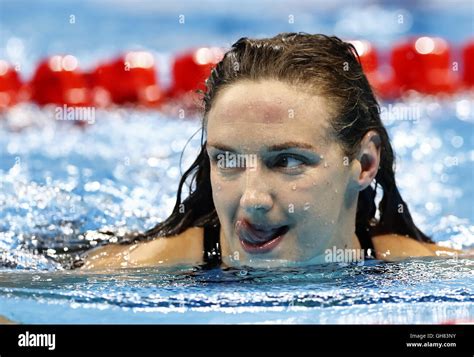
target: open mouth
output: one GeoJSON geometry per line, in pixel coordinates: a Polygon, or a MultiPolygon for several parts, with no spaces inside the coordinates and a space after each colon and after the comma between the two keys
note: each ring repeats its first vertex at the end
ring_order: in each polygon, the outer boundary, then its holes
{"type": "Polygon", "coordinates": [[[243,249],[249,253],[257,254],[269,252],[277,246],[282,240],[285,235],[289,230],[289,226],[286,225],[272,228],[268,227],[260,226],[257,228],[245,220],[239,220],[236,224],[236,231],[243,249]]]}

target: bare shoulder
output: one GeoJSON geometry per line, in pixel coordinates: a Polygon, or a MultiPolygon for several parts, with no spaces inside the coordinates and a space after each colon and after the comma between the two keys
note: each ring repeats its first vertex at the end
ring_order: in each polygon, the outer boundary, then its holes
{"type": "Polygon", "coordinates": [[[162,265],[193,264],[198,264],[202,263],[203,257],[203,228],[197,227],[193,227],[176,236],[164,237],[160,237],[150,241],[126,245],[113,244],[105,246],[92,250],[85,258],[85,262],[81,269],[101,269],[127,267],[141,267],[162,265]]]}
{"type": "Polygon", "coordinates": [[[372,237],[376,258],[383,260],[396,260],[410,257],[431,256],[447,256],[445,257],[453,256],[459,253],[464,253],[461,251],[440,246],[436,244],[421,242],[409,237],[395,234],[386,234],[372,237]]]}
{"type": "Polygon", "coordinates": [[[1,315],[0,316],[0,325],[7,324],[17,324],[16,322],[12,321],[1,315]]]}

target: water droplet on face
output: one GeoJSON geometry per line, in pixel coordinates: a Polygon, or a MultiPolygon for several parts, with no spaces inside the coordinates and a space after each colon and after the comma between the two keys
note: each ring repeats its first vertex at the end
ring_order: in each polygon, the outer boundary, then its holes
{"type": "Polygon", "coordinates": [[[338,191],[339,190],[335,189],[335,193],[338,193],[338,191]]]}
{"type": "Polygon", "coordinates": [[[315,182],[312,183],[314,187],[315,186],[318,184],[315,182]]]}
{"type": "Polygon", "coordinates": [[[292,188],[293,192],[294,191],[297,189],[296,185],[293,185],[292,188]]]}
{"type": "Polygon", "coordinates": [[[328,166],[328,164],[325,160],[324,165],[324,167],[327,168],[328,166]]]}
{"type": "Polygon", "coordinates": [[[221,186],[219,184],[217,187],[217,190],[221,190],[221,186]]]}
{"type": "Polygon", "coordinates": [[[246,276],[248,272],[245,270],[241,270],[240,272],[239,270],[239,275],[242,276],[246,276]]]}
{"type": "Polygon", "coordinates": [[[319,157],[322,159],[324,159],[324,156],[322,155],[319,157]]]}
{"type": "Polygon", "coordinates": [[[305,211],[309,209],[310,207],[310,203],[308,202],[306,202],[304,206],[304,209],[305,211]]]}

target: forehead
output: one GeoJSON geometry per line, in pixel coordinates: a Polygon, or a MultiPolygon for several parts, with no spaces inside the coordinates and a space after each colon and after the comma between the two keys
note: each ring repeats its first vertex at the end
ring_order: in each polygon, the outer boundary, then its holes
{"type": "Polygon", "coordinates": [[[279,133],[287,135],[327,138],[329,131],[329,121],[332,111],[325,98],[281,81],[271,80],[256,82],[239,82],[221,90],[214,102],[207,118],[207,125],[208,137],[217,134],[222,135],[230,130],[235,133],[245,131],[248,135],[262,129],[275,135],[279,133]]]}

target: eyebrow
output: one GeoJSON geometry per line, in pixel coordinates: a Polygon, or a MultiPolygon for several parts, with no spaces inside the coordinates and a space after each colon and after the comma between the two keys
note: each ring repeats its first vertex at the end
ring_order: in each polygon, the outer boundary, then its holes
{"type": "MultiPolygon", "coordinates": [[[[289,149],[303,149],[316,151],[316,148],[314,146],[307,143],[292,141],[274,145],[267,147],[267,151],[271,152],[288,150],[289,149]]],[[[223,151],[236,152],[236,150],[229,146],[224,144],[218,143],[208,143],[206,145],[217,149],[223,151]]]]}

